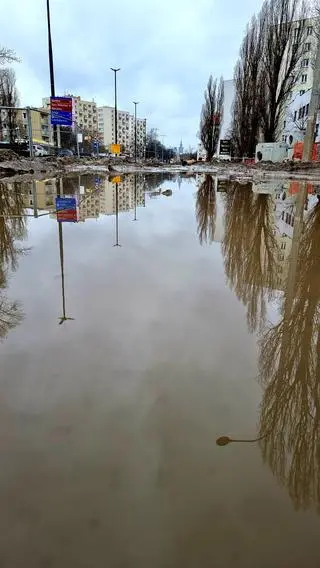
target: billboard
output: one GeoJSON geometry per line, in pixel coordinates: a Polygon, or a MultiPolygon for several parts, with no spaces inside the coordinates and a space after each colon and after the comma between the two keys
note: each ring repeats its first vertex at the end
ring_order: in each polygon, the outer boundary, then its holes
{"type": "Polygon", "coordinates": [[[79,222],[79,215],[78,202],[76,196],[69,197],[65,196],[61,196],[56,198],[56,206],[57,222],[79,222]]]}
{"type": "Polygon", "coordinates": [[[50,97],[51,115],[51,125],[72,126],[72,97],[50,97]]]}

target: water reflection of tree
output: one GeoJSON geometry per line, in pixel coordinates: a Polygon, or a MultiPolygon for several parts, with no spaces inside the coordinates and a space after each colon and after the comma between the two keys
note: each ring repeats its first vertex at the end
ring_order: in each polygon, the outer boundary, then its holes
{"type": "Polygon", "coordinates": [[[226,275],[231,287],[235,290],[237,296],[247,308],[247,317],[250,330],[254,331],[262,327],[265,321],[267,300],[271,298],[277,283],[278,254],[277,243],[274,232],[273,201],[271,195],[253,194],[251,184],[240,184],[236,182],[232,184],[225,196],[225,233],[222,248],[225,261],[225,267],[226,275]]]}
{"type": "Polygon", "coordinates": [[[214,181],[211,175],[206,175],[204,180],[198,189],[196,201],[196,214],[198,226],[198,234],[200,243],[202,244],[206,242],[210,244],[214,239],[216,223],[216,215],[217,211],[216,202],[216,194],[214,185],[214,181]]]}
{"type": "Polygon", "coordinates": [[[24,239],[26,235],[26,222],[24,214],[24,197],[22,185],[17,183],[9,184],[0,183],[0,339],[6,338],[7,333],[22,321],[23,315],[19,303],[10,301],[6,298],[3,292],[7,285],[8,270],[15,270],[17,267],[18,257],[26,252],[26,250],[17,246],[16,241],[24,239]]]}
{"type": "Polygon", "coordinates": [[[263,455],[280,482],[287,486],[291,497],[296,507],[307,507],[314,501],[320,509],[320,272],[319,268],[320,250],[320,203],[310,213],[301,232],[295,227],[299,239],[296,248],[294,241],[290,260],[288,277],[283,304],[282,316],[280,322],[265,333],[261,340],[260,365],[262,383],[265,388],[261,410],[260,431],[268,434],[261,443],[263,455]]]}

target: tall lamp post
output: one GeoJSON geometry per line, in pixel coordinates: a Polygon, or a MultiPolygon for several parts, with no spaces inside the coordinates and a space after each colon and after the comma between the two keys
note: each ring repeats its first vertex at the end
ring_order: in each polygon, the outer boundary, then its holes
{"type": "Polygon", "coordinates": [[[51,93],[51,97],[55,97],[55,88],[54,75],[53,54],[52,43],[51,32],[50,11],[50,0],[46,0],[47,8],[47,16],[48,38],[48,47],[49,63],[50,77],[51,93]]]}
{"type": "MultiPolygon", "coordinates": [[[[55,97],[55,88],[54,69],[53,56],[52,41],[51,32],[50,9],[50,0],[46,0],[47,14],[47,18],[48,40],[48,49],[49,65],[50,77],[51,97],[55,97]]],[[[57,134],[57,127],[53,125],[53,136],[54,148],[57,148],[57,143],[58,139],[57,134]]]]}
{"type": "Polygon", "coordinates": [[[114,73],[114,101],[115,121],[115,142],[113,143],[117,144],[118,142],[117,122],[117,72],[121,69],[119,68],[110,68],[114,73]]]}
{"type": "Polygon", "coordinates": [[[140,103],[136,101],[133,101],[133,103],[135,107],[135,115],[134,113],[135,120],[134,139],[134,150],[135,164],[137,161],[137,105],[140,103]]]}
{"type": "Polygon", "coordinates": [[[161,134],[160,136],[162,139],[162,163],[164,160],[164,139],[166,136],[165,134],[161,134]]]}

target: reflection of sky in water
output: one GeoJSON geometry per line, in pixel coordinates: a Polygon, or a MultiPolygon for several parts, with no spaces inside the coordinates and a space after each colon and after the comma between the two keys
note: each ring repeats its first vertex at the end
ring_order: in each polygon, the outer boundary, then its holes
{"type": "MultiPolygon", "coordinates": [[[[250,437],[258,432],[261,407],[265,408],[264,386],[257,379],[261,340],[268,326],[272,328],[283,319],[285,301],[296,289],[289,286],[288,274],[295,274],[298,283],[303,281],[298,251],[306,242],[297,232],[291,231],[299,246],[286,250],[281,277],[264,273],[265,267],[279,267],[271,255],[266,265],[261,226],[275,236],[273,253],[278,254],[284,242],[273,219],[275,201],[247,193],[251,189],[230,185],[228,194],[212,192],[212,186],[202,186],[201,202],[197,197],[203,178],[196,183],[182,180],[180,186],[173,180],[163,180],[162,189],[173,189],[172,197],[146,197],[145,207],[138,207],[136,223],[132,210],[119,213],[120,248],[114,248],[115,215],[101,215],[84,223],[63,225],[63,243],[66,313],[75,319],[58,326],[61,309],[61,271],[57,222],[51,216],[28,220],[28,237],[23,244],[32,250],[19,258],[16,272],[8,276],[6,296],[21,303],[25,317],[0,346],[0,450],[3,457],[0,485],[3,506],[0,518],[0,545],[4,561],[13,566],[41,565],[39,558],[55,558],[60,566],[101,565],[137,567],[194,566],[233,566],[248,567],[318,566],[319,517],[313,514],[317,493],[305,503],[308,487],[301,476],[299,506],[310,509],[303,515],[296,513],[297,499],[285,475],[282,479],[272,458],[288,460],[288,449],[270,446],[273,454],[263,463],[259,444],[216,448],[215,437],[225,434],[235,437],[250,437]],[[263,295],[265,299],[265,325],[249,334],[247,318],[263,295]],[[214,242],[199,245],[197,218],[214,231],[214,242]],[[278,290],[267,289],[273,282],[282,283],[278,290]],[[207,221],[200,206],[211,213],[207,221]]],[[[313,309],[302,291],[306,289],[318,307],[317,271],[311,262],[317,251],[317,215],[307,233],[311,248],[304,252],[306,279],[292,305],[307,301],[309,318],[313,309]]],[[[298,309],[303,349],[306,353],[308,330],[298,309]]],[[[298,351],[300,339],[292,321],[291,334],[298,351]]],[[[307,464],[314,448],[308,443],[303,458],[307,464]]],[[[294,405],[295,419],[299,422],[301,407],[294,405]]],[[[281,408],[277,414],[279,424],[284,420],[281,408]]],[[[316,385],[309,372],[310,384],[316,385]]]]}

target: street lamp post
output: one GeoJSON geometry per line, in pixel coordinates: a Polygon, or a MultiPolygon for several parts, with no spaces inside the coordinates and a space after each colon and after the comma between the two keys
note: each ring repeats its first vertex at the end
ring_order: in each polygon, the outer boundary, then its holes
{"type": "Polygon", "coordinates": [[[133,103],[135,107],[135,116],[134,114],[135,120],[134,139],[134,150],[135,164],[137,161],[137,105],[140,103],[136,101],[133,101],[133,103]]]}
{"type": "Polygon", "coordinates": [[[50,11],[50,0],[46,0],[47,8],[47,16],[48,38],[48,47],[49,63],[50,77],[51,93],[51,97],[55,97],[55,86],[54,75],[53,54],[52,43],[51,32],[50,11]]]}
{"type": "Polygon", "coordinates": [[[162,163],[164,160],[164,139],[166,136],[165,134],[161,134],[160,136],[162,139],[162,163]]]}
{"type": "MultiPolygon", "coordinates": [[[[53,54],[52,41],[51,32],[50,9],[50,0],[46,0],[47,12],[47,18],[48,40],[48,47],[49,65],[50,77],[51,97],[55,97],[55,84],[54,71],[53,54]]],[[[53,127],[53,140],[54,148],[57,148],[58,144],[57,126],[55,124],[53,127]]],[[[29,143],[32,144],[32,141],[29,143]]]]}
{"type": "Polygon", "coordinates": [[[114,100],[115,120],[115,144],[119,143],[118,142],[117,122],[117,72],[121,69],[119,68],[110,68],[114,73],[114,100]]]}

